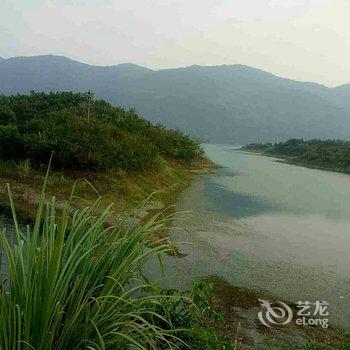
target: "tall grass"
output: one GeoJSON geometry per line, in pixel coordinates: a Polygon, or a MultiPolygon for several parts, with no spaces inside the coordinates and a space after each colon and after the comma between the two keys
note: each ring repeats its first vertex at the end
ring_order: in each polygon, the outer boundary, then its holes
{"type": "Polygon", "coordinates": [[[32,171],[31,164],[29,159],[27,159],[19,161],[17,165],[16,166],[18,172],[20,176],[29,176],[32,171]]]}
{"type": "Polygon", "coordinates": [[[158,217],[154,217],[144,224],[127,228],[122,224],[117,227],[107,227],[106,223],[113,210],[111,206],[98,215],[99,200],[79,212],[71,209],[74,191],[61,212],[56,212],[56,202],[54,196],[47,204],[44,185],[38,207],[34,224],[23,233],[18,223],[9,185],[7,189],[12,209],[15,238],[15,242],[11,242],[5,230],[0,231],[0,252],[7,265],[7,280],[0,283],[0,349],[32,349],[41,350],[58,349],[146,349],[175,348],[185,345],[178,337],[182,330],[176,329],[169,318],[157,312],[170,296],[143,292],[150,289],[142,277],[141,268],[150,259],[161,254],[167,249],[166,245],[151,243],[149,238],[153,231],[159,229],[162,224],[158,217]]]}

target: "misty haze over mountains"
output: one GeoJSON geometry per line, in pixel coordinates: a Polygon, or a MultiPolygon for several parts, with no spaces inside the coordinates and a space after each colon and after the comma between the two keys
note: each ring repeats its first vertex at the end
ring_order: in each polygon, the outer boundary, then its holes
{"type": "Polygon", "coordinates": [[[350,84],[332,88],[314,83],[307,83],[281,78],[261,70],[241,65],[219,66],[195,66],[173,69],[153,70],[131,64],[122,64],[114,66],[93,66],[71,60],[65,57],[50,56],[20,57],[5,59],[0,58],[0,94],[27,93],[32,90],[48,92],[53,91],[93,91],[96,98],[103,98],[115,105],[134,108],[146,118],[154,122],[159,122],[171,128],[179,128],[203,140],[224,143],[245,143],[259,141],[281,140],[295,137],[310,138],[350,138],[350,84]]]}

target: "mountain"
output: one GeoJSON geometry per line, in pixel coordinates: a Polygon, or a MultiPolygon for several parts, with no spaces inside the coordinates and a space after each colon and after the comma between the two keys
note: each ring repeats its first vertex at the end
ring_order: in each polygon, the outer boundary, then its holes
{"type": "Polygon", "coordinates": [[[179,128],[199,138],[216,142],[239,143],[280,140],[296,137],[311,138],[350,138],[350,84],[332,88],[314,83],[300,82],[278,77],[270,73],[243,65],[197,66],[173,69],[153,70],[132,64],[123,64],[112,66],[94,66],[71,60],[65,57],[48,55],[49,56],[19,57],[0,60],[0,93],[5,94],[27,93],[32,90],[48,92],[53,91],[94,91],[95,97],[107,99],[113,104],[129,108],[133,107],[149,120],[161,123],[172,128],[179,128]]]}

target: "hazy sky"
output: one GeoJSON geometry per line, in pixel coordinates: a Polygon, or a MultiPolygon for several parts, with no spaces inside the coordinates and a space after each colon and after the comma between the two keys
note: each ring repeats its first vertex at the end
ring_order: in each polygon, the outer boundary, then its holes
{"type": "Polygon", "coordinates": [[[350,82],[350,0],[124,0],[0,0],[0,55],[5,58],[18,55],[59,54],[91,64],[106,65],[130,62],[154,68],[179,67],[195,64],[208,65],[241,63],[263,69],[288,78],[318,82],[333,86],[350,82]]]}

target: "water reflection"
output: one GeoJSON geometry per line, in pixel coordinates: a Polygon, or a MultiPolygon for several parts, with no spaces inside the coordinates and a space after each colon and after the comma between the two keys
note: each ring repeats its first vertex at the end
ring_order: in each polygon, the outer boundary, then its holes
{"type": "Polygon", "coordinates": [[[209,194],[211,200],[206,203],[203,203],[203,206],[207,206],[208,210],[212,210],[217,211],[224,215],[227,215],[228,217],[241,218],[252,216],[275,211],[278,207],[278,206],[271,202],[260,196],[255,196],[244,193],[234,192],[224,185],[217,182],[210,177],[203,178],[204,184],[204,191],[209,194]]]}

